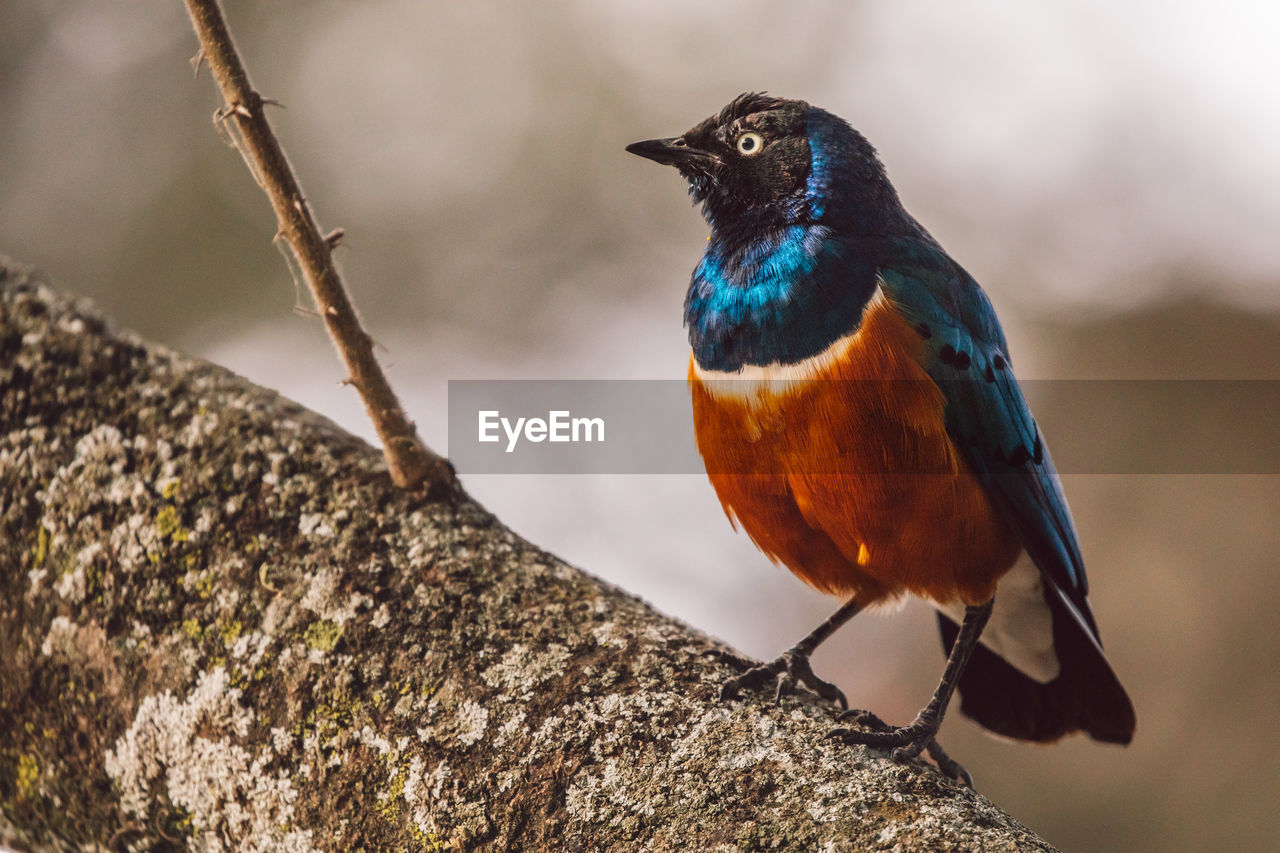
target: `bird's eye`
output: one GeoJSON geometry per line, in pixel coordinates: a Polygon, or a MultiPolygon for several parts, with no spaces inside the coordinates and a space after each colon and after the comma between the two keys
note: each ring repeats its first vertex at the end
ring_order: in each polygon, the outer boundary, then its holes
{"type": "Polygon", "coordinates": [[[737,150],[744,156],[754,156],[763,148],[764,144],[763,137],[759,134],[754,132],[745,132],[737,138],[736,145],[737,150]]]}

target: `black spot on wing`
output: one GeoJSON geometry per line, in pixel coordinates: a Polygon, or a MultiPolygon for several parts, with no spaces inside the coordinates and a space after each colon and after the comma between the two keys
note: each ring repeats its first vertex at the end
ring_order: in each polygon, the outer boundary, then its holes
{"type": "Polygon", "coordinates": [[[971,362],[971,358],[967,352],[957,349],[949,343],[941,348],[938,353],[940,361],[944,364],[950,366],[958,371],[962,371],[967,370],[971,362]]]}

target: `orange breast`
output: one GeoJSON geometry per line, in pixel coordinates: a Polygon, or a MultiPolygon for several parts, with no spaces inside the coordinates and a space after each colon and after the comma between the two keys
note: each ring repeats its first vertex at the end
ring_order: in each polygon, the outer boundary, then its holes
{"type": "Polygon", "coordinates": [[[872,603],[907,592],[942,602],[980,603],[993,596],[996,582],[1012,565],[1022,548],[943,429],[943,396],[922,368],[923,343],[885,299],[877,297],[868,308],[858,331],[806,365],[784,368],[747,368],[746,379],[702,373],[691,360],[690,376],[696,437],[712,483],[725,510],[766,554],[819,590],[872,603]]]}

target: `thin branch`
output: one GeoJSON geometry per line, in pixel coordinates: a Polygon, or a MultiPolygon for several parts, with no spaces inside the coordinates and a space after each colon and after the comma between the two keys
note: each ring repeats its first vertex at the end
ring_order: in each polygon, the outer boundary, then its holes
{"type": "Polygon", "coordinates": [[[270,199],[279,223],[279,233],[289,246],[310,287],[320,313],[379,436],[393,482],[408,490],[427,489],[444,494],[453,492],[457,483],[450,462],[424,446],[374,357],[372,337],[363,329],[333,260],[331,250],[336,241],[321,235],[311,209],[264,114],[264,104],[275,103],[261,97],[252,87],[228,29],[217,0],[185,0],[201,45],[200,53],[216,81],[227,105],[215,115],[215,123],[232,130],[232,144],[241,152],[255,178],[270,199]]]}

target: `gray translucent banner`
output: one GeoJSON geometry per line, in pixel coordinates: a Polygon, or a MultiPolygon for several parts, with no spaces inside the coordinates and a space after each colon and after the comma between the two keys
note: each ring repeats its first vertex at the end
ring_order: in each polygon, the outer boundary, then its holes
{"type": "MultiPolygon", "coordinates": [[[[690,390],[683,380],[453,380],[449,382],[449,457],[462,474],[692,474],[706,471],[695,444],[690,390]]],[[[1061,474],[1280,474],[1280,380],[1035,380],[1020,382],[1061,474]]],[[[809,453],[782,461],[772,454],[743,454],[726,473],[779,474],[938,473],[895,453],[869,467],[865,460],[854,462],[834,444],[822,450],[815,441],[809,453]]],[[[911,383],[854,382],[805,385],[804,392],[822,399],[876,400],[911,383]]],[[[794,429],[762,410],[754,420],[761,448],[769,442],[771,430],[794,429]]],[[[722,390],[749,397],[747,382],[729,381],[722,390]]]]}

